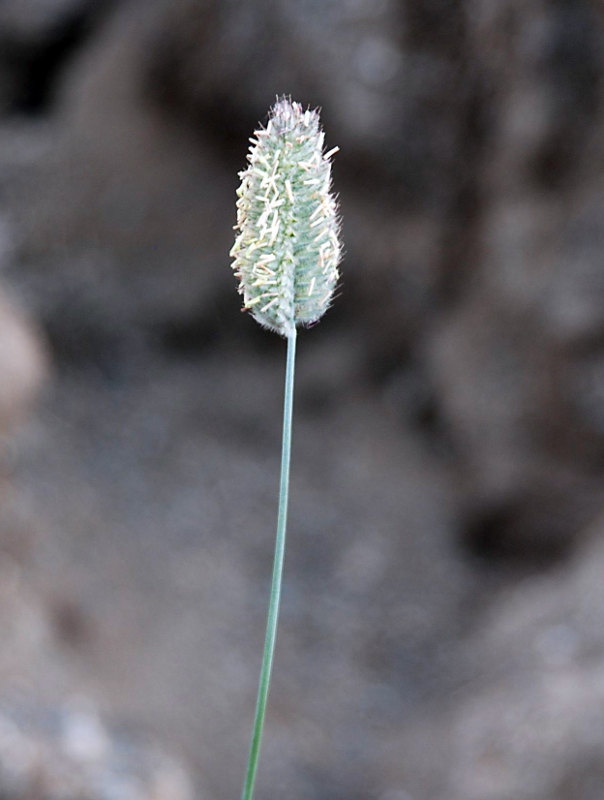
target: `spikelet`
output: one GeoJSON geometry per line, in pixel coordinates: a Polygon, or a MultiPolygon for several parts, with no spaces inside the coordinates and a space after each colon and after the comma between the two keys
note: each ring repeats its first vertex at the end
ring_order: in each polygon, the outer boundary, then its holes
{"type": "Polygon", "coordinates": [[[318,111],[304,110],[301,105],[281,97],[270,110],[267,127],[256,130],[248,156],[249,166],[240,173],[241,184],[238,190],[236,240],[231,252],[235,274],[240,279],[239,292],[243,296],[244,306],[260,324],[286,337],[292,335],[296,326],[316,322],[328,308],[339,276],[338,268],[341,252],[337,203],[331,191],[331,157],[339,148],[323,153],[324,134],[320,127],[318,111]]]}

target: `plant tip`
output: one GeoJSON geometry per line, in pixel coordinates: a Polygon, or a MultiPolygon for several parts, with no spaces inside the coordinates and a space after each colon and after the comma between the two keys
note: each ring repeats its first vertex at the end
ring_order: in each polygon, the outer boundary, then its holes
{"type": "Polygon", "coordinates": [[[289,98],[281,96],[270,110],[267,127],[257,130],[251,140],[247,168],[240,173],[241,184],[237,192],[237,237],[231,252],[234,272],[239,279],[239,293],[243,296],[244,306],[260,324],[286,337],[291,336],[298,325],[308,325],[317,321],[329,307],[339,276],[338,266],[341,255],[337,202],[331,190],[331,158],[338,148],[323,152],[324,137],[317,110],[306,109],[289,98]]]}

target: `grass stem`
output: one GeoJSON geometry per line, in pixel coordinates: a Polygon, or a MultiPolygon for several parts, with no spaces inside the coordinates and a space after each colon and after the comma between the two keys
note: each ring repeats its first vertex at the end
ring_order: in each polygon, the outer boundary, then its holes
{"type": "Polygon", "coordinates": [[[252,736],[241,800],[252,800],[257,770],[271,676],[277,629],[285,548],[289,485],[294,378],[295,371],[296,330],[287,338],[287,357],[285,383],[282,446],[279,501],[276,540],[267,624],[252,736]]]}

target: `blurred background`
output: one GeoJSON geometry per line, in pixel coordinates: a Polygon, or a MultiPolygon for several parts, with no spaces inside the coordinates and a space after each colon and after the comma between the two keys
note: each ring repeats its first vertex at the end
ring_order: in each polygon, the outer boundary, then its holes
{"type": "Polygon", "coordinates": [[[339,144],[333,179],[340,195],[346,253],[340,295],[320,325],[300,337],[288,551],[280,631],[257,796],[335,800],[603,800],[604,766],[604,5],[591,0],[1,0],[0,19],[0,794],[3,800],[221,800],[238,797],[248,747],[264,631],[277,503],[284,343],[242,314],[229,262],[236,188],[251,134],[279,93],[321,110],[329,148],[339,144]]]}

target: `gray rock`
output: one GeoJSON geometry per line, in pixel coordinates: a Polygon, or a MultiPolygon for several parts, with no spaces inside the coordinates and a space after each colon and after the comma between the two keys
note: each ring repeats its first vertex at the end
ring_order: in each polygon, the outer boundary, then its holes
{"type": "Polygon", "coordinates": [[[0,293],[0,434],[5,435],[25,419],[34,399],[37,395],[47,373],[47,359],[44,346],[34,327],[14,301],[10,301],[4,293],[0,293]]]}
{"type": "Polygon", "coordinates": [[[54,102],[54,91],[57,81],[69,59],[84,41],[112,0],[21,0],[4,0],[0,7],[0,113],[23,115],[37,115],[47,112],[54,102]]]}
{"type": "Polygon", "coordinates": [[[74,800],[85,797],[91,800],[191,800],[194,795],[190,777],[182,765],[149,741],[136,736],[131,732],[110,729],[95,710],[81,700],[48,707],[28,705],[20,700],[0,702],[0,791],[7,800],[21,800],[26,797],[42,800],[74,800]]]}
{"type": "Polygon", "coordinates": [[[487,618],[481,640],[474,643],[483,674],[478,689],[454,713],[449,721],[452,750],[449,791],[441,796],[462,800],[500,800],[511,797],[535,800],[563,800],[573,797],[596,800],[601,790],[602,772],[599,756],[604,740],[601,709],[604,701],[603,665],[602,588],[601,573],[604,557],[601,524],[588,532],[596,538],[581,550],[567,574],[555,574],[534,583],[521,585],[504,597],[499,608],[487,618]]]}

